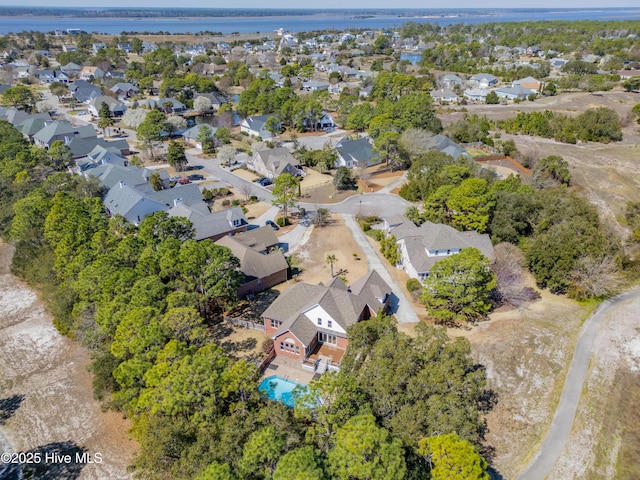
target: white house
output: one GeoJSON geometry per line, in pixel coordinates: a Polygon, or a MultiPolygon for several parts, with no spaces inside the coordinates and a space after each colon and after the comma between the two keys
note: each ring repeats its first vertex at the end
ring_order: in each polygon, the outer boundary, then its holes
{"type": "Polygon", "coordinates": [[[427,278],[432,267],[440,260],[448,256],[456,254],[465,248],[476,248],[484,255],[489,258],[493,258],[494,252],[489,235],[485,234],[479,234],[474,231],[460,232],[454,228],[447,225],[426,222],[419,227],[402,215],[396,215],[384,219],[384,225],[385,233],[389,236],[394,235],[401,254],[401,260],[397,266],[405,270],[410,277],[421,281],[427,278]]]}
{"type": "Polygon", "coordinates": [[[494,75],[485,73],[481,73],[471,76],[469,80],[477,83],[479,87],[484,88],[494,85],[498,83],[498,79],[494,75]]]}
{"type": "Polygon", "coordinates": [[[280,130],[281,125],[277,115],[273,114],[248,117],[243,120],[240,125],[240,131],[252,136],[257,136],[264,140],[272,138],[274,134],[266,128],[266,122],[271,116],[277,120],[277,130],[280,130]]]}
{"type": "Polygon", "coordinates": [[[474,88],[470,89],[464,91],[463,96],[469,100],[476,101],[485,102],[487,94],[491,91],[483,88],[474,88]]]}

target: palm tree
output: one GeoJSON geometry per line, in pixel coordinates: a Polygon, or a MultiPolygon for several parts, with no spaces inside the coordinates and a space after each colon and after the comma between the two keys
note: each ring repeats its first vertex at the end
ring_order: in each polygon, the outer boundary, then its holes
{"type": "Polygon", "coordinates": [[[331,274],[332,279],[334,275],[334,263],[338,263],[336,262],[338,261],[335,255],[331,254],[328,254],[326,258],[326,263],[330,264],[331,274]]]}

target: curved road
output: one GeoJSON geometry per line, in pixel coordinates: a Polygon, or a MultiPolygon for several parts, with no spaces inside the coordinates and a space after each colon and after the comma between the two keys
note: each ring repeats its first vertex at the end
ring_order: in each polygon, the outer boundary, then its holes
{"type": "Polygon", "coordinates": [[[517,480],[545,480],[564,448],[569,437],[587,373],[593,344],[598,330],[602,322],[610,312],[623,303],[640,298],[640,291],[635,291],[622,294],[602,302],[587,320],[583,326],[570,366],[560,400],[550,428],[542,445],[536,456],[517,480]]]}

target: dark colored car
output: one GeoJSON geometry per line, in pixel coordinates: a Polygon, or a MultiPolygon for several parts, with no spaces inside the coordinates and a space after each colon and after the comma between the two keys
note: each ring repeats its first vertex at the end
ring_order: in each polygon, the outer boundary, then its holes
{"type": "Polygon", "coordinates": [[[266,178],[263,179],[263,180],[259,182],[260,185],[265,186],[271,185],[273,183],[270,179],[266,178]]]}
{"type": "Polygon", "coordinates": [[[187,177],[192,181],[200,180],[204,180],[205,177],[201,174],[192,174],[187,177]]]}
{"type": "Polygon", "coordinates": [[[270,220],[268,220],[264,223],[268,226],[271,226],[273,230],[278,231],[276,230],[280,230],[279,229],[278,225],[274,222],[270,220]]]}

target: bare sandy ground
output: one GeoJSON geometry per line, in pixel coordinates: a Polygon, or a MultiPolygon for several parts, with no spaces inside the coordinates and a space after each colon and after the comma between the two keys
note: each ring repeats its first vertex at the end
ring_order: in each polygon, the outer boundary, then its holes
{"type": "MultiPolygon", "coordinates": [[[[10,273],[8,268],[12,252],[11,246],[0,242],[0,431],[8,443],[3,449],[18,452],[40,452],[44,461],[46,452],[70,452],[75,465],[63,465],[61,461],[51,459],[41,466],[40,472],[35,478],[55,478],[95,480],[132,478],[126,469],[136,451],[137,445],[128,435],[129,425],[118,412],[101,412],[100,404],[92,398],[91,375],[86,369],[89,359],[84,349],[56,331],[49,316],[35,293],[10,273]],[[75,464],[75,452],[86,452],[97,463],[75,464]]],[[[16,465],[8,467],[0,462],[0,478],[19,478],[16,465]]]]}

